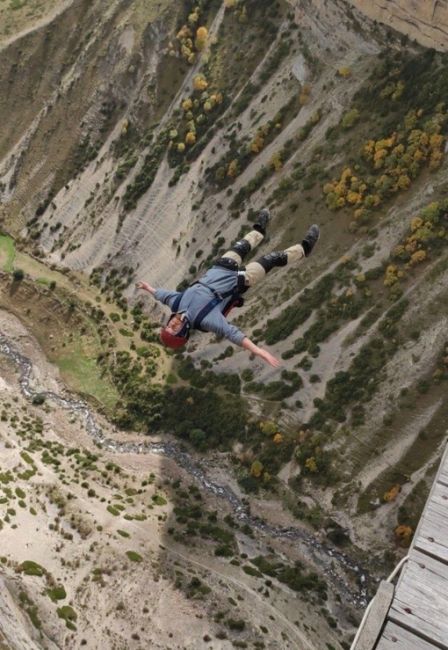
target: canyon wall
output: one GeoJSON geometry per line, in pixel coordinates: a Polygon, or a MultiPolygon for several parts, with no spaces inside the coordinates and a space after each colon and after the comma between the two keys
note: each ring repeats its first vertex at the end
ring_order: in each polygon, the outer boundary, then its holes
{"type": "Polygon", "coordinates": [[[423,45],[444,51],[448,49],[448,0],[348,0],[351,4],[372,19],[388,25],[416,40],[423,45]]]}

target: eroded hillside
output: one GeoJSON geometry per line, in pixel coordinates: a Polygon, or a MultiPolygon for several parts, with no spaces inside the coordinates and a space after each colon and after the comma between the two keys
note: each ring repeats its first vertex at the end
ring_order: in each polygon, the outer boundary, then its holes
{"type": "Polygon", "coordinates": [[[446,0],[423,0],[417,1],[401,0],[397,2],[385,1],[379,1],[352,0],[352,4],[367,15],[371,20],[377,20],[394,28],[427,47],[433,47],[438,50],[446,51],[447,47],[448,19],[448,5],[446,0]]]}
{"type": "MultiPolygon", "coordinates": [[[[446,55],[407,42],[401,35],[366,18],[343,2],[279,1],[117,2],[49,4],[34,23],[17,22],[1,45],[0,86],[0,131],[1,215],[5,235],[0,240],[0,261],[4,270],[2,308],[14,313],[33,333],[68,385],[93,397],[120,428],[177,436],[210,465],[269,522],[299,525],[344,548],[379,577],[394,564],[411,537],[430,485],[445,436],[448,365],[446,297],[448,205],[446,177],[446,55]],[[269,205],[274,216],[264,251],[300,241],[310,222],[319,222],[323,234],[314,255],[298,268],[274,271],[261,288],[255,288],[234,320],[250,336],[283,358],[283,369],[275,371],[207,335],[193,337],[186,355],[167,355],[156,342],[161,309],[134,291],[134,281],[141,278],[170,289],[190,283],[245,230],[263,205],[269,205]]],[[[347,622],[338,611],[334,643],[347,643],[347,622]]]]}

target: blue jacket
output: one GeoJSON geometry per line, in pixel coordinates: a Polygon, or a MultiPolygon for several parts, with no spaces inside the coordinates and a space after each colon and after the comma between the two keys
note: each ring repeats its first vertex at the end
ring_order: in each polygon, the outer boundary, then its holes
{"type": "MultiPolygon", "coordinates": [[[[214,266],[200,279],[201,284],[194,284],[183,292],[171,291],[160,288],[156,290],[155,299],[171,307],[178,296],[182,296],[177,312],[184,313],[192,324],[205,305],[212,300],[214,296],[210,288],[224,295],[236,287],[238,283],[238,272],[220,267],[214,266]]],[[[214,307],[202,321],[200,327],[217,335],[228,339],[233,343],[240,346],[246,335],[235,326],[230,324],[222,313],[233,299],[229,297],[214,307]]]]}

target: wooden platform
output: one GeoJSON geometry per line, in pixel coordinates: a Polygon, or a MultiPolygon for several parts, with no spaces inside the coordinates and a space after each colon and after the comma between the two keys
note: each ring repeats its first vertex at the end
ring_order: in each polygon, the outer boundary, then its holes
{"type": "MultiPolygon", "coordinates": [[[[377,636],[372,640],[372,634],[361,634],[358,642],[353,650],[448,650],[448,446],[447,446],[437,475],[409,551],[409,558],[403,568],[386,616],[379,616],[377,622],[377,636]]],[[[372,612],[381,611],[380,602],[373,602],[372,612]]],[[[380,593],[375,600],[380,601],[380,593]]],[[[372,628],[372,619],[368,624],[372,628]]]]}

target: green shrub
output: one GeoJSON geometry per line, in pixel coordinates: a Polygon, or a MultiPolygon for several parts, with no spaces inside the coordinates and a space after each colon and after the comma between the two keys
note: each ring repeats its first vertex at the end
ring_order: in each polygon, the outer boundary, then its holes
{"type": "Polygon", "coordinates": [[[227,619],[226,624],[231,630],[240,632],[244,630],[245,628],[245,624],[244,620],[240,619],[227,619]]]}
{"type": "Polygon", "coordinates": [[[159,506],[163,506],[167,504],[167,502],[165,498],[158,494],[156,494],[151,497],[154,504],[159,506]]]}
{"type": "Polygon", "coordinates": [[[23,561],[19,568],[21,572],[25,573],[25,575],[35,576],[42,577],[47,571],[40,565],[33,561],[23,561]]]}
{"type": "Polygon", "coordinates": [[[134,562],[142,562],[143,560],[142,556],[137,553],[138,552],[132,551],[127,551],[126,554],[129,559],[130,560],[134,562]]]}
{"type": "Polygon", "coordinates": [[[76,630],[74,623],[77,619],[77,614],[73,608],[69,604],[57,609],[58,617],[64,620],[66,624],[66,627],[72,630],[76,630]]]}
{"type": "Polygon", "coordinates": [[[67,595],[65,590],[63,586],[58,586],[47,590],[47,594],[53,602],[57,602],[56,601],[65,599],[67,595]]]}

